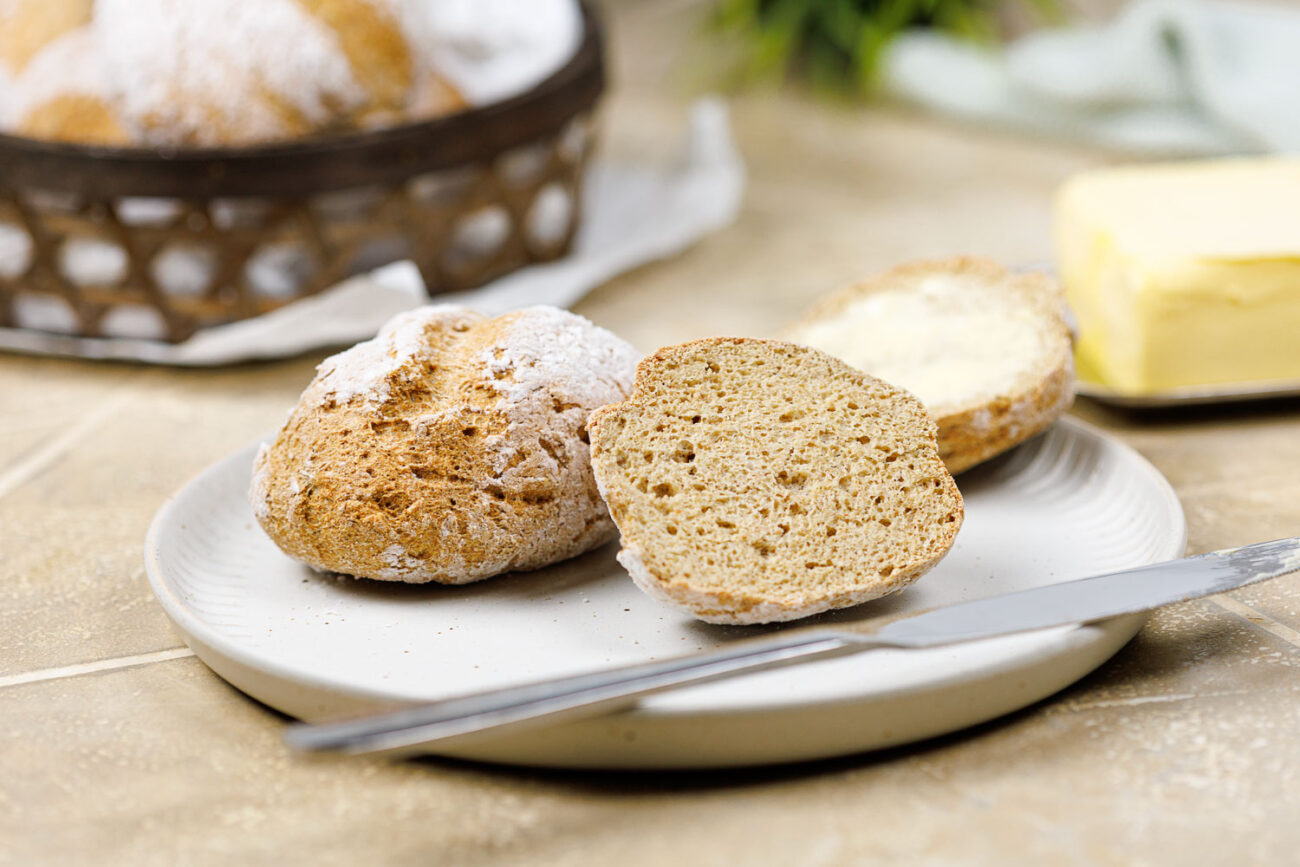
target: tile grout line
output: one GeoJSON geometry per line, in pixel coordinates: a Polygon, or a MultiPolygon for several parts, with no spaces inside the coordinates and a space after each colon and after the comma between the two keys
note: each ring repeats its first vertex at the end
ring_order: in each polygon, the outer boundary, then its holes
{"type": "Polygon", "coordinates": [[[171,649],[102,660],[34,671],[14,675],[0,676],[0,688],[74,677],[85,674],[122,669],[193,656],[194,652],[187,647],[171,649]]]}
{"type": "Polygon", "coordinates": [[[56,463],[80,441],[86,437],[137,394],[137,389],[123,386],[120,391],[85,414],[81,420],[37,450],[27,458],[0,474],[0,498],[2,498],[56,463]]]}
{"type": "MultiPolygon", "coordinates": [[[[1174,703],[1204,698],[1216,698],[1254,694],[1252,690],[1216,690],[1194,693],[1176,693],[1161,695],[1149,695],[1091,701],[1083,701],[1065,706],[1054,712],[1065,714],[1091,710],[1121,708],[1152,704],[1174,703]]],[[[1300,691],[1300,688],[1282,688],[1287,691],[1300,691]]]]}
{"type": "Polygon", "coordinates": [[[1300,632],[1277,621],[1254,608],[1226,595],[1216,595],[1208,600],[1229,612],[1246,620],[1255,626],[1268,632],[1294,646],[1300,648],[1300,632]]]}
{"type": "Polygon", "coordinates": [[[1123,698],[1098,700],[1091,702],[1082,702],[1072,705],[1068,708],[1069,712],[1081,710],[1103,709],[1134,706],[1156,703],[1170,703],[1184,701],[1200,697],[1198,694],[1186,693],[1174,693],[1170,694],[1139,696],[1134,696],[1123,698]]]}

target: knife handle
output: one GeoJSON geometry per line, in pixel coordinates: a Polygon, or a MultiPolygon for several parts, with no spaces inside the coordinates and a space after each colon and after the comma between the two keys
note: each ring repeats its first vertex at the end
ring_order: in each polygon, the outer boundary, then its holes
{"type": "Polygon", "coordinates": [[[398,754],[419,752],[427,745],[444,740],[562,720],[597,716],[632,705],[638,697],[686,685],[703,683],[739,674],[768,670],[813,659],[848,655],[888,645],[872,636],[827,630],[801,632],[747,641],[738,646],[673,659],[635,664],[441,700],[359,719],[317,724],[293,724],[284,736],[290,746],[307,751],[335,750],[353,754],[381,752],[398,754]]]}

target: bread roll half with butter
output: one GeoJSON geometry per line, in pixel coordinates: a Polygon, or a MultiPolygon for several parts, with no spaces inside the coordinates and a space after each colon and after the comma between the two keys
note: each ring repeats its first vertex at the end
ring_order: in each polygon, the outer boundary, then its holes
{"type": "Polygon", "coordinates": [[[1062,292],[1048,276],[1037,273],[1013,273],[989,259],[965,258],[907,264],[827,296],[782,335],[787,339],[821,349],[872,375],[912,392],[926,407],[938,425],[938,450],[953,474],[987,460],[1045,429],[1071,406],[1074,390],[1072,339],[1062,292]]]}

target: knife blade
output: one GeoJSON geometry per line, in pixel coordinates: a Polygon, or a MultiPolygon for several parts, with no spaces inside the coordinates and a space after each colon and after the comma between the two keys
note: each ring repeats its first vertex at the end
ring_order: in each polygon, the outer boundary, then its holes
{"type": "Polygon", "coordinates": [[[508,729],[601,715],[634,704],[639,697],[669,689],[804,662],[884,648],[928,648],[1104,619],[1216,594],[1300,570],[1300,537],[1256,544],[959,603],[884,623],[800,627],[776,635],[740,641],[718,650],[664,660],[607,669],[441,700],[360,719],[290,726],[284,737],[289,746],[306,751],[336,750],[354,754],[380,752],[396,754],[418,752],[435,743],[496,735],[508,729]]]}

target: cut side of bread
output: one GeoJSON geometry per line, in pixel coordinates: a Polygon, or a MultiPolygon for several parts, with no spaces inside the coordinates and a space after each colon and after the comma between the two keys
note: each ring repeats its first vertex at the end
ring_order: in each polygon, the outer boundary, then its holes
{"type": "Polygon", "coordinates": [[[643,591],[711,623],[744,624],[790,620],[856,604],[900,590],[938,562],[952,545],[963,519],[963,499],[937,453],[934,424],[915,398],[822,352],[785,342],[715,337],[660,350],[639,363],[631,397],[593,412],[588,424],[594,474],[623,542],[619,559],[643,591]]]}
{"type": "Polygon", "coordinates": [[[784,338],[826,351],[857,368],[910,391],[925,405],[938,425],[939,449],[950,471],[956,473],[999,454],[1046,428],[1070,407],[1074,391],[1072,336],[1066,321],[1064,295],[1051,278],[1038,273],[1012,273],[993,261],[971,258],[907,264],[825,297],[804,318],[783,332],[784,338]]]}

